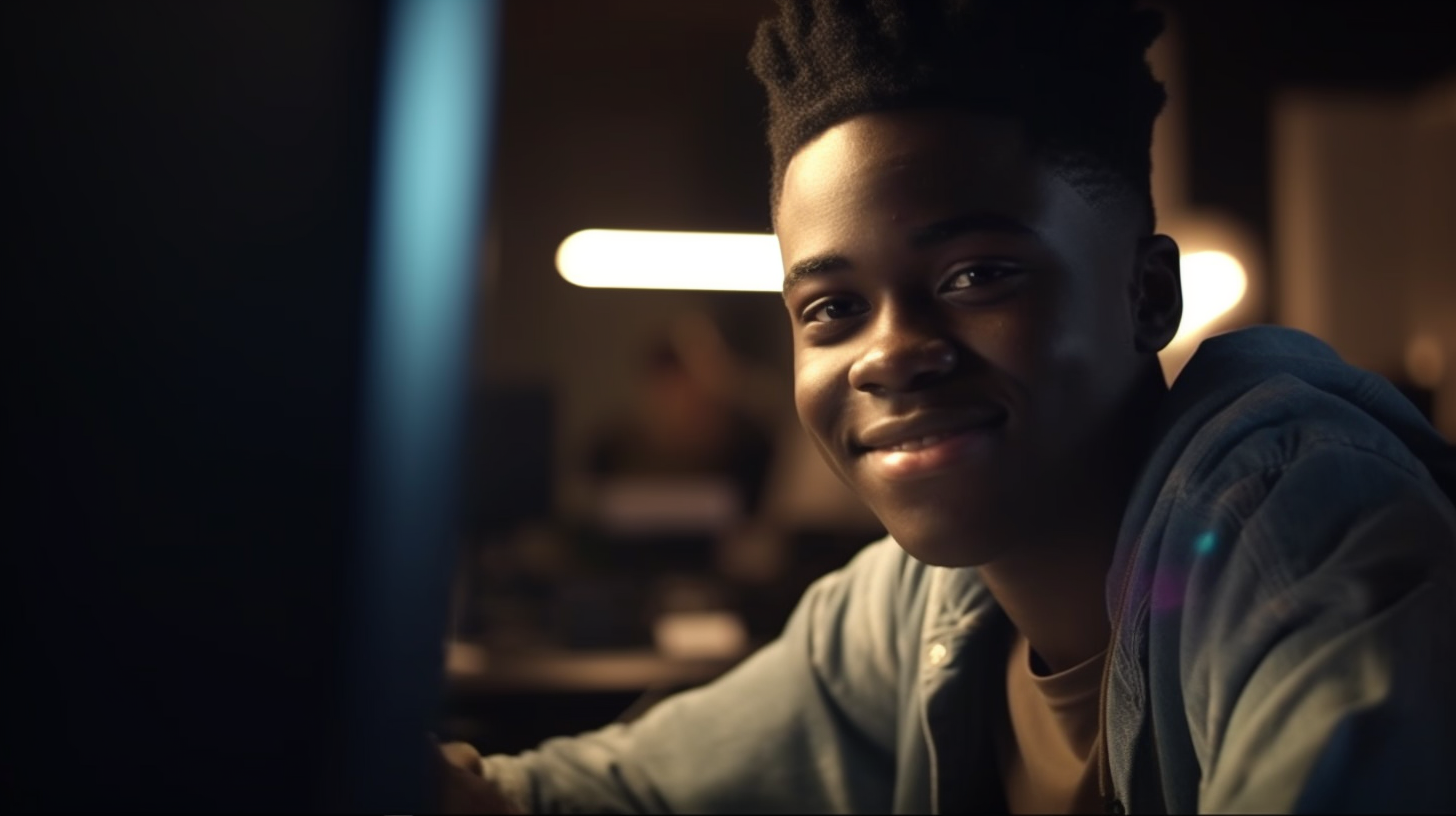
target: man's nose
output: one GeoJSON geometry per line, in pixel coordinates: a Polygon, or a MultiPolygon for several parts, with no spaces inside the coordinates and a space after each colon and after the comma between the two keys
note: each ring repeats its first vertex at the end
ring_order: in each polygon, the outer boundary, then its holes
{"type": "Polygon", "coordinates": [[[878,394],[912,391],[931,385],[954,370],[960,360],[956,343],[930,319],[915,315],[887,312],[880,315],[860,356],[851,366],[849,374],[851,385],[858,390],[878,394]]]}

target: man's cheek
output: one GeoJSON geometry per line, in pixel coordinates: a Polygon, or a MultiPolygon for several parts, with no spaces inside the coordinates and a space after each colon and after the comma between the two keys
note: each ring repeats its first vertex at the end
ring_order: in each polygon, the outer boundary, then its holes
{"type": "Polygon", "coordinates": [[[831,360],[826,360],[819,356],[801,355],[796,362],[794,389],[796,406],[802,423],[816,437],[829,431],[843,408],[844,390],[838,387],[831,360]]]}

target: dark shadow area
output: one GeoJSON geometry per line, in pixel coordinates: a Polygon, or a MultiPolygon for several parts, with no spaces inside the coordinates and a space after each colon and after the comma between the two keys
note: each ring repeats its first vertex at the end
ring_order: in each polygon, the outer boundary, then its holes
{"type": "Polygon", "coordinates": [[[320,786],[337,729],[346,564],[350,543],[382,9],[378,3],[330,2],[287,4],[156,2],[132,3],[5,3],[0,22],[6,91],[3,136],[6,294],[1,307],[8,344],[4,523],[7,624],[4,787],[7,807],[19,810],[278,811],[322,806],[329,798],[320,786]]]}

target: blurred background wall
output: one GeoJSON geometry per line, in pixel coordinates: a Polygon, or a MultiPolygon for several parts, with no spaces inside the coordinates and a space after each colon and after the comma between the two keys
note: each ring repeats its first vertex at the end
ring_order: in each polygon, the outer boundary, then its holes
{"type": "Polygon", "coordinates": [[[1449,439],[1456,436],[1456,378],[1449,369],[1456,346],[1456,121],[1456,76],[1398,93],[1299,88],[1282,89],[1274,102],[1271,143],[1273,222],[1282,291],[1276,320],[1323,336],[1355,364],[1379,372],[1403,385],[1449,439]]]}

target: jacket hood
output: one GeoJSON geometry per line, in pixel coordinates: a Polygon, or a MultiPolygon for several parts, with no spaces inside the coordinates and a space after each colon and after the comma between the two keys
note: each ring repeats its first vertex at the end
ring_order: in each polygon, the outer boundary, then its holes
{"type": "Polygon", "coordinates": [[[1276,377],[1290,377],[1354,406],[1393,434],[1424,465],[1445,495],[1456,505],[1456,449],[1442,437],[1411,402],[1383,377],[1347,364],[1328,344],[1305,332],[1279,326],[1258,326],[1219,335],[1204,341],[1172,385],[1156,420],[1156,444],[1138,479],[1124,517],[1118,549],[1108,581],[1109,601],[1118,594],[1118,582],[1136,548],[1137,537],[1180,456],[1210,420],[1245,394],[1276,377]]]}

